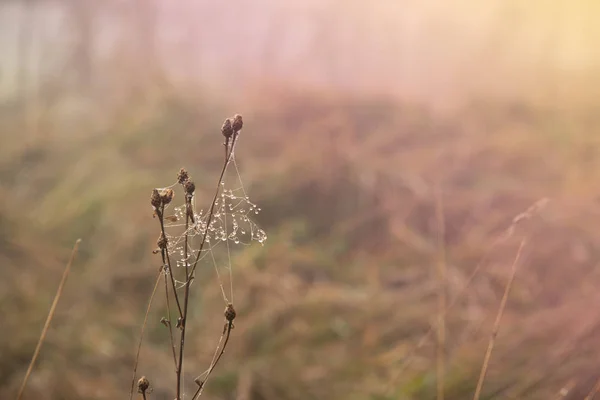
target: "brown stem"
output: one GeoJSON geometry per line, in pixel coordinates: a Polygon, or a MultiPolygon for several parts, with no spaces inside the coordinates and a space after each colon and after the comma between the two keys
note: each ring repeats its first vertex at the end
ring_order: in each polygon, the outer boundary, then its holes
{"type": "MultiPolygon", "coordinates": [[[[166,258],[168,268],[168,272],[173,290],[173,291],[180,317],[183,317],[182,309],[180,305],[179,297],[177,293],[177,290],[173,274],[172,264],[171,263],[169,254],[167,246],[163,249],[161,249],[161,253],[163,257],[163,264],[166,258]]],[[[162,205],[160,209],[157,213],[159,220],[162,234],[164,238],[167,238],[164,224],[164,205],[162,205]]]]}
{"type": "MultiPolygon", "coordinates": [[[[189,287],[205,244],[209,228],[214,215],[214,210],[226,170],[232,156],[235,144],[237,138],[237,134],[234,135],[229,151],[226,155],[222,170],[218,181],[216,191],[209,212],[206,226],[203,233],[203,237],[196,255],[191,271],[188,274],[186,258],[186,279],[184,297],[184,304],[181,331],[181,338],[178,364],[177,371],[177,394],[176,399],[180,400],[181,386],[181,374],[184,356],[185,338],[189,298],[189,287]]],[[[186,211],[186,228],[188,223],[189,213],[186,211]]],[[[186,230],[186,250],[187,248],[187,228],[186,230]]]]}
{"type": "Polygon", "coordinates": [[[183,363],[185,340],[186,322],[189,300],[189,293],[190,281],[188,260],[189,252],[188,244],[189,234],[188,232],[190,219],[190,206],[191,199],[186,196],[186,217],[185,232],[184,255],[186,278],[186,282],[184,292],[184,304],[180,338],[179,357],[179,361],[176,366],[177,380],[176,399],[180,399],[181,389],[181,374],[183,363]]]}
{"type": "Polygon", "coordinates": [[[512,265],[511,274],[507,283],[505,289],[495,320],[482,367],[477,385],[473,399],[475,400],[479,400],[491,356],[499,329],[501,321],[506,305],[509,293],[513,283],[516,274],[518,261],[519,261],[525,242],[525,238],[521,242],[515,258],[512,265]]]}
{"type": "Polygon", "coordinates": [[[59,299],[60,298],[66,281],[79,246],[81,239],[78,239],[74,246],[69,260],[65,268],[55,296],[37,344],[27,370],[23,381],[17,396],[17,400],[20,400],[25,388],[33,367],[38,356],[43,342],[49,329],[50,323],[53,318],[59,299]]]}
{"type": "Polygon", "coordinates": [[[208,230],[214,214],[214,209],[218,196],[223,179],[228,165],[231,159],[237,137],[237,134],[235,134],[232,141],[229,153],[227,155],[219,178],[215,195],[214,196],[208,216],[206,227],[203,234],[203,237],[196,255],[195,261],[190,274],[190,278],[193,277],[195,270],[200,259],[200,256],[206,241],[208,230]]]}
{"type": "Polygon", "coordinates": [[[228,342],[230,337],[231,331],[233,327],[233,321],[227,321],[225,325],[222,337],[224,334],[225,338],[223,345],[219,354],[215,361],[213,362],[206,373],[205,379],[198,383],[198,388],[191,400],[194,400],[200,395],[203,388],[210,375],[214,369],[224,353],[228,342]]]}
{"type": "Polygon", "coordinates": [[[175,369],[177,369],[177,359],[175,351],[175,343],[172,329],[170,304],[168,286],[168,282],[166,276],[165,277],[164,281],[165,285],[165,291],[167,310],[167,317],[168,321],[167,326],[169,330],[170,341],[171,345],[175,369]]]}
{"type": "Polygon", "coordinates": [[[142,327],[136,355],[134,363],[132,383],[130,393],[130,400],[133,398],[134,389],[135,385],[135,380],[139,359],[142,343],[149,314],[151,307],[160,279],[162,273],[163,267],[161,267],[158,274],[152,293],[149,300],[142,327]]]}

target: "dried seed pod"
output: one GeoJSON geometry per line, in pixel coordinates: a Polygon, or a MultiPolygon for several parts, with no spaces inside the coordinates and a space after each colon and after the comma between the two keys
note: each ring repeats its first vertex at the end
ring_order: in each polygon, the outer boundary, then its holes
{"type": "Polygon", "coordinates": [[[189,180],[187,180],[184,185],[184,189],[187,195],[191,195],[194,193],[195,189],[195,185],[193,181],[189,180]]]}
{"type": "Polygon", "coordinates": [[[168,244],[168,239],[161,233],[157,241],[157,244],[160,249],[166,249],[168,244]]]}
{"type": "Polygon", "coordinates": [[[225,138],[229,138],[233,135],[234,131],[232,124],[233,121],[229,118],[227,118],[224,122],[222,126],[221,131],[223,135],[225,138]]]}
{"type": "Polygon", "coordinates": [[[241,115],[240,114],[236,114],[233,119],[232,126],[234,132],[237,133],[242,129],[243,125],[243,120],[241,115]]]}
{"type": "Polygon", "coordinates": [[[170,203],[174,197],[174,192],[172,189],[168,188],[169,189],[164,189],[160,195],[162,201],[164,205],[166,205],[170,203]]]}
{"type": "Polygon", "coordinates": [[[150,385],[150,383],[148,379],[144,376],[142,376],[138,381],[137,385],[138,389],[138,393],[145,393],[148,389],[150,385]]]}
{"type": "Polygon", "coordinates": [[[154,208],[158,208],[160,207],[162,203],[161,196],[158,190],[157,189],[153,189],[151,196],[151,204],[154,208]]]}
{"type": "Polygon", "coordinates": [[[234,308],[232,303],[229,303],[226,307],[224,314],[225,317],[228,322],[232,322],[235,318],[236,316],[236,312],[234,308]]]}
{"type": "Polygon", "coordinates": [[[183,168],[181,168],[177,176],[177,181],[179,184],[183,184],[189,179],[189,175],[187,171],[183,168]]]}

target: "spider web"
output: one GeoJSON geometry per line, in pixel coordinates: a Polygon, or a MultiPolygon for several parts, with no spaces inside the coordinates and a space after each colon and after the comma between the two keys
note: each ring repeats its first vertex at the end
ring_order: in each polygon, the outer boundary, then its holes
{"type": "MultiPolygon", "coordinates": [[[[168,243],[167,250],[173,257],[175,271],[170,271],[165,267],[165,273],[172,273],[178,276],[183,276],[177,271],[186,268],[190,269],[196,261],[197,254],[200,262],[204,261],[213,264],[223,299],[226,305],[233,304],[234,292],[232,257],[232,248],[236,246],[250,246],[254,241],[264,245],[267,239],[267,235],[264,230],[260,228],[253,218],[261,212],[261,208],[251,200],[243,184],[233,148],[229,162],[217,195],[210,223],[207,227],[211,207],[196,209],[196,196],[192,199],[193,221],[186,226],[186,208],[185,204],[173,207],[172,213],[165,211],[165,226],[168,243]],[[221,258],[215,251],[224,247],[226,256],[220,267],[217,260],[221,258]],[[223,283],[221,269],[225,270],[228,276],[229,286],[227,292],[223,283]],[[198,252],[203,233],[207,230],[205,243],[201,252],[198,252]],[[188,242],[188,254],[186,259],[185,247],[186,233],[188,242]]],[[[205,384],[216,361],[223,339],[222,335],[212,357],[211,365],[200,376],[205,378],[205,384]]],[[[186,282],[175,279],[176,286],[178,293],[185,287],[186,282]]],[[[174,183],[166,188],[172,188],[178,184],[174,183]]],[[[183,398],[187,395],[182,392],[183,398]]]]}

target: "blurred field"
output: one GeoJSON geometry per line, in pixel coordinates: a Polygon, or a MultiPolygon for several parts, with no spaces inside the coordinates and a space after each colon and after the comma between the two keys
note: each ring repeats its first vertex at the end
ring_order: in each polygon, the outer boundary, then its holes
{"type": "MultiPolygon", "coordinates": [[[[437,319],[438,267],[444,257],[449,310],[446,316],[446,400],[472,398],[496,313],[521,238],[527,239],[484,384],[483,399],[584,399],[599,378],[600,319],[594,305],[599,302],[600,204],[600,54],[592,48],[599,29],[593,25],[598,8],[593,2],[530,2],[528,7],[491,1],[488,8],[465,0],[454,9],[406,0],[404,12],[389,1],[370,8],[355,0],[351,5],[290,2],[289,8],[262,1],[255,9],[243,2],[231,6],[247,18],[247,26],[213,36],[223,44],[198,48],[203,78],[190,77],[190,61],[174,51],[157,71],[141,68],[149,55],[116,51],[95,62],[90,86],[80,83],[69,71],[44,77],[26,75],[24,88],[9,78],[0,108],[0,258],[4,276],[0,283],[0,309],[4,327],[0,334],[0,398],[14,398],[27,367],[74,240],[82,237],[80,252],[26,392],[26,399],[110,399],[126,397],[140,326],[160,261],[152,252],[159,232],[148,199],[152,188],[172,184],[180,167],[185,166],[196,180],[198,205],[210,202],[222,158],[220,127],[223,119],[239,111],[246,122],[235,154],[245,188],[262,210],[255,220],[270,236],[264,246],[235,246],[232,261],[237,320],[231,341],[203,396],[209,399],[255,400],[310,399],[376,400],[436,398],[436,334],[423,339],[437,319]],[[355,42],[326,23],[333,33],[320,33],[331,41],[308,44],[311,56],[287,54],[302,42],[302,17],[309,21],[339,17],[339,27],[363,27],[355,42]],[[548,204],[500,242],[515,217],[545,197],[548,204]],[[272,30],[242,46],[237,39],[260,31],[259,13],[272,30]],[[221,68],[246,53],[247,69],[239,61],[227,71],[221,68]]],[[[201,264],[192,301],[195,307],[185,372],[187,392],[194,390],[193,378],[209,364],[222,327],[222,298],[212,265],[201,264]]],[[[158,321],[165,311],[164,299],[156,299],[139,370],[153,381],[152,399],[172,399],[173,374],[166,334],[158,321]]],[[[232,16],[226,6],[201,1],[199,15],[232,16]]],[[[4,21],[19,10],[17,2],[0,7],[4,21]]],[[[167,28],[178,19],[165,11],[167,28]]],[[[8,56],[8,72],[16,57],[8,56]]]]}

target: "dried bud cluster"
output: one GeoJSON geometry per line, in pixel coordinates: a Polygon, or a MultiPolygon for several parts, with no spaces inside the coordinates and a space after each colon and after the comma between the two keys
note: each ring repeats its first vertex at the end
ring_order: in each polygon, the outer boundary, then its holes
{"type": "Polygon", "coordinates": [[[235,318],[236,316],[236,312],[233,306],[233,304],[229,303],[226,307],[224,314],[225,317],[228,322],[232,322],[235,318]]]}
{"type": "Polygon", "coordinates": [[[160,194],[157,189],[153,189],[151,196],[151,204],[154,208],[158,208],[161,206],[162,202],[160,194]]]}
{"type": "Polygon", "coordinates": [[[237,133],[241,130],[243,126],[243,122],[242,117],[240,114],[236,114],[233,119],[232,126],[234,132],[237,133]]]}
{"type": "Polygon", "coordinates": [[[166,205],[170,203],[174,197],[174,192],[172,189],[168,188],[168,189],[163,190],[161,194],[161,199],[163,204],[166,205]]]}
{"type": "Polygon", "coordinates": [[[157,189],[153,189],[150,200],[151,204],[155,209],[159,209],[161,206],[169,204],[173,200],[174,196],[174,191],[169,188],[160,191],[157,189]]]}
{"type": "Polygon", "coordinates": [[[193,181],[189,180],[187,180],[184,185],[184,189],[187,195],[191,196],[194,193],[195,189],[195,185],[193,181]]]}
{"type": "Polygon", "coordinates": [[[137,385],[138,389],[138,393],[145,393],[148,389],[150,385],[149,380],[144,376],[142,376],[138,381],[137,385]]]}
{"type": "Polygon", "coordinates": [[[183,184],[189,179],[189,175],[187,171],[183,168],[181,168],[177,176],[177,181],[179,184],[183,184]]]}
{"type": "Polygon", "coordinates": [[[234,131],[232,124],[232,120],[228,117],[224,122],[222,126],[221,131],[223,135],[225,138],[229,138],[233,135],[234,131]]]}

